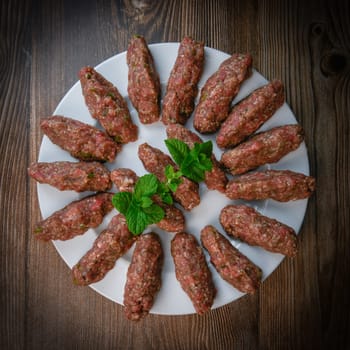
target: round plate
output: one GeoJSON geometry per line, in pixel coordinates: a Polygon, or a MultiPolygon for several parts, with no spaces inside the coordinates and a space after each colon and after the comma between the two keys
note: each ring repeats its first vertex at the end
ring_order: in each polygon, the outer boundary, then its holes
{"type": "MultiPolygon", "coordinates": [[[[131,168],[140,176],[146,172],[137,155],[138,146],[145,142],[168,153],[164,143],[166,136],[165,129],[161,121],[151,125],[140,125],[137,113],[131,104],[127,94],[128,72],[126,61],[126,51],[99,64],[96,69],[116,86],[127,101],[133,120],[139,126],[139,137],[136,142],[125,145],[115,161],[105,165],[110,169],[122,167],[131,168]]],[[[162,273],[162,285],[150,313],[173,315],[196,313],[191,302],[176,280],[173,261],[170,252],[170,242],[174,235],[160,230],[155,225],[147,228],[160,234],[165,257],[162,273]]],[[[190,212],[185,212],[186,222],[186,231],[199,238],[200,231],[205,225],[212,224],[223,233],[218,217],[221,210],[225,205],[235,203],[216,191],[208,191],[204,184],[200,184],[201,204],[190,212]]],[[[308,200],[281,203],[271,200],[246,203],[265,215],[278,220],[292,227],[298,233],[303,220],[308,200]]],[[[67,241],[54,241],[55,248],[71,269],[92,246],[95,239],[117,212],[114,209],[97,229],[91,229],[83,235],[67,241]]],[[[108,273],[102,281],[91,285],[94,290],[115,302],[122,304],[127,269],[131,259],[133,247],[127,254],[118,260],[113,270],[108,273]]],[[[67,92],[53,113],[73,118],[98,127],[97,123],[90,115],[83,98],[79,81],[67,92]]],[[[73,201],[84,197],[90,193],[77,193],[69,191],[62,192],[48,185],[38,184],[38,197],[43,219],[73,201]]],[[[163,43],[149,45],[161,81],[163,97],[170,72],[176,59],[179,43],[163,43]]],[[[263,279],[270,275],[283,259],[282,255],[268,252],[258,247],[252,247],[230,238],[231,243],[263,270],[263,279]]],[[[286,156],[277,163],[267,166],[272,169],[288,169],[309,175],[309,168],[306,148],[303,142],[300,147],[286,156]]],[[[209,256],[205,253],[218,291],[212,308],[216,308],[236,300],[243,294],[221,279],[209,261],[209,256]]],[[[66,160],[75,161],[72,157],[44,136],[40,147],[39,162],[45,162],[66,160]]],[[[206,47],[205,52],[205,64],[199,87],[203,86],[208,77],[216,71],[222,61],[229,57],[228,54],[206,47]]],[[[285,103],[260,130],[265,130],[278,125],[298,123],[288,105],[285,103]]],[[[252,76],[242,84],[240,91],[232,103],[236,103],[255,89],[267,83],[266,79],[254,70],[252,76]]],[[[219,160],[221,152],[215,145],[215,135],[202,136],[203,140],[213,140],[214,150],[219,160]]],[[[191,118],[186,126],[193,131],[191,118]]]]}

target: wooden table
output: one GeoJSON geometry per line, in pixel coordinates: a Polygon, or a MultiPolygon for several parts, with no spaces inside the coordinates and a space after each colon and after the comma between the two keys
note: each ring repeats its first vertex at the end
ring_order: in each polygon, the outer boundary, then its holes
{"type": "Polygon", "coordinates": [[[0,122],[1,252],[0,256],[1,276],[0,349],[264,349],[350,349],[350,274],[349,187],[350,33],[350,9],[348,1],[168,1],[136,0],[101,1],[79,0],[29,1],[3,1],[1,5],[0,79],[1,83],[0,122]],[[95,65],[113,55],[126,50],[130,36],[134,33],[143,34],[149,43],[179,41],[186,35],[205,41],[206,45],[227,52],[250,52],[254,59],[254,67],[268,79],[279,78],[285,83],[287,101],[305,130],[311,173],[317,177],[317,191],[310,200],[300,236],[300,251],[295,259],[285,259],[275,272],[264,282],[256,295],[244,297],[205,315],[169,316],[151,315],[139,324],[125,320],[121,306],[108,300],[89,288],[79,288],[72,285],[70,271],[51,243],[43,244],[34,239],[31,229],[40,218],[35,183],[28,178],[26,170],[30,162],[37,160],[42,134],[39,128],[40,117],[51,115],[60,100],[77,79],[77,72],[84,65],[95,65]]]}

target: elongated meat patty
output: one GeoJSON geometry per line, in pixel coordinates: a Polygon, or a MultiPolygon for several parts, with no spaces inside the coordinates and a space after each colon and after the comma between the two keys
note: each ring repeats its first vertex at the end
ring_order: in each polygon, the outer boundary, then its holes
{"type": "Polygon", "coordinates": [[[208,79],[201,91],[200,100],[194,112],[194,126],[197,131],[201,133],[213,133],[217,131],[222,123],[228,116],[230,105],[235,96],[236,96],[243,81],[248,78],[251,74],[252,57],[248,54],[233,54],[230,58],[226,59],[220,66],[218,70],[208,79]]]}
{"type": "Polygon", "coordinates": [[[257,172],[245,174],[237,178],[231,180],[227,185],[225,194],[231,199],[258,200],[268,199],[270,198],[282,202],[293,201],[310,197],[315,189],[315,178],[291,171],[287,170],[266,170],[268,171],[257,172]]]}
{"type": "MultiPolygon", "coordinates": [[[[160,150],[151,146],[146,143],[139,146],[138,155],[144,166],[147,171],[156,175],[160,182],[166,182],[165,169],[167,165],[173,166],[176,172],[178,168],[171,158],[171,157],[164,153],[160,150]]],[[[200,203],[199,188],[198,184],[194,182],[183,176],[181,177],[182,183],[178,187],[175,193],[173,193],[174,200],[180,204],[187,210],[191,210],[200,203]]]]}
{"type": "Polygon", "coordinates": [[[36,238],[43,241],[56,240],[67,240],[84,233],[90,228],[95,228],[101,224],[105,215],[109,213],[113,208],[112,201],[113,194],[109,193],[102,193],[86,197],[80,200],[75,201],[69,204],[62,209],[57,211],[47,218],[38,223],[34,229],[34,233],[36,238]]]}
{"type": "Polygon", "coordinates": [[[37,162],[30,165],[28,172],[30,176],[40,183],[44,183],[53,186],[62,191],[69,190],[78,192],[89,191],[96,191],[101,192],[109,190],[112,184],[110,178],[110,171],[99,162],[78,162],[58,161],[49,163],[45,162],[37,162]]]}
{"type": "Polygon", "coordinates": [[[106,131],[108,135],[112,137],[115,142],[120,143],[127,143],[137,140],[137,125],[133,124],[127,104],[116,87],[111,82],[106,79],[92,67],[83,67],[79,73],[80,81],[86,104],[93,118],[97,119],[106,131]]]}
{"type": "Polygon", "coordinates": [[[121,146],[116,143],[106,134],[100,130],[92,126],[73,119],[61,116],[50,116],[52,117],[43,118],[40,125],[42,130],[49,138],[52,142],[71,154],[75,158],[85,161],[90,161],[113,162],[117,154],[121,150],[121,146]]]}
{"type": "Polygon", "coordinates": [[[128,320],[137,321],[147,316],[153,305],[155,297],[161,286],[161,272],[163,264],[163,252],[159,237],[156,233],[151,232],[151,233],[141,235],[136,244],[132,259],[127,272],[127,278],[124,290],[124,312],[128,320]]]}
{"type": "Polygon", "coordinates": [[[227,118],[223,123],[216,138],[217,145],[222,148],[228,148],[237,145],[253,133],[276,112],[279,107],[281,107],[284,102],[284,91],[282,82],[278,80],[275,80],[270,83],[256,90],[249,96],[244,99],[235,106],[229,114],[227,118]]]}
{"type": "Polygon", "coordinates": [[[204,62],[204,43],[196,41],[189,37],[184,37],[180,44],[176,60],[168,81],[166,93],[163,101],[162,120],[165,125],[176,123],[185,124],[188,119],[191,115],[194,109],[194,101],[197,95],[198,91],[197,85],[200,79],[202,73],[204,62]]]}
{"type": "MultiPolygon", "coordinates": [[[[224,171],[221,167],[214,154],[212,154],[211,161],[212,159],[213,166],[212,170],[205,172],[205,177],[204,181],[209,190],[217,190],[220,192],[224,193],[228,180],[224,171]]],[[[193,148],[195,143],[202,143],[203,141],[198,135],[183,126],[179,124],[171,124],[167,126],[166,130],[168,138],[174,138],[180,140],[184,142],[191,148],[193,148]]]]}
{"type": "Polygon", "coordinates": [[[155,68],[154,61],[151,53],[144,38],[140,36],[135,35],[130,41],[127,52],[128,76],[128,94],[131,101],[138,113],[141,123],[148,124],[158,121],[160,116],[160,85],[159,76],[155,68]]]}
{"type": "MultiPolygon", "coordinates": [[[[156,224],[160,228],[168,232],[180,232],[184,230],[185,224],[185,218],[181,210],[172,205],[169,205],[163,202],[159,196],[155,195],[152,199],[157,204],[162,207],[165,213],[164,218],[156,224]]],[[[113,182],[116,186],[121,192],[133,192],[136,183],[138,179],[138,177],[135,172],[129,169],[123,168],[114,169],[111,173],[111,178],[113,182]]]]}
{"type": "Polygon", "coordinates": [[[102,231],[96,239],[92,247],[79,261],[72,269],[73,280],[76,285],[85,286],[99,281],[104,278],[107,273],[115,266],[116,261],[128,251],[136,240],[138,236],[135,236],[128,230],[126,220],[122,214],[114,216],[106,229],[102,231]]]}
{"type": "Polygon", "coordinates": [[[210,310],[216,294],[216,290],[212,280],[212,276],[207,264],[204,254],[196,239],[193,235],[183,232],[181,233],[177,233],[171,242],[171,253],[174,261],[176,277],[180,283],[182,288],[190,298],[197,313],[202,314],[210,310]]]}
{"type": "Polygon", "coordinates": [[[253,263],[227,240],[215,227],[208,225],[203,228],[201,232],[201,240],[202,244],[208,252],[212,263],[222,278],[243,293],[254,293],[260,286],[262,275],[261,269],[253,263]]]}
{"type": "Polygon", "coordinates": [[[302,127],[299,125],[283,125],[285,126],[276,127],[265,132],[259,133],[236,147],[223,153],[221,159],[221,163],[234,175],[242,174],[248,171],[268,163],[275,163],[290,152],[298,148],[304,138],[304,133],[302,127]]]}
{"type": "Polygon", "coordinates": [[[297,252],[297,236],[292,228],[274,219],[264,216],[251,207],[243,205],[228,205],[222,209],[220,216],[220,222],[226,233],[251,245],[255,246],[259,246],[271,252],[278,253],[291,257],[295,256],[297,252]]]}

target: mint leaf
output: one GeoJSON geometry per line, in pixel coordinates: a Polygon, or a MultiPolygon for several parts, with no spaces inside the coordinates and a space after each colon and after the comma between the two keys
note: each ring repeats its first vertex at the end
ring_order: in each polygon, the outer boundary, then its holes
{"type": "Polygon", "coordinates": [[[138,205],[133,199],[130,204],[129,208],[125,216],[126,218],[127,223],[129,231],[135,235],[138,235],[142,233],[145,229],[148,226],[149,222],[147,215],[138,205]]]}
{"type": "Polygon", "coordinates": [[[180,168],[182,173],[186,176],[185,174],[192,170],[193,167],[194,169],[197,164],[196,158],[189,154],[184,160],[180,168]]]}
{"type": "Polygon", "coordinates": [[[176,191],[178,187],[182,182],[182,179],[173,179],[172,181],[168,183],[168,185],[169,189],[173,192],[177,192],[176,191]]]}
{"type": "Polygon", "coordinates": [[[167,165],[165,169],[165,175],[167,179],[172,179],[174,176],[175,172],[173,166],[169,165],[167,165]]]}
{"type": "Polygon", "coordinates": [[[198,147],[199,151],[199,153],[204,154],[210,159],[213,151],[213,145],[211,141],[206,141],[208,142],[199,143],[195,143],[194,148],[198,147]]]}
{"type": "Polygon", "coordinates": [[[128,192],[121,192],[114,194],[114,196],[112,198],[112,203],[115,208],[121,213],[125,216],[129,208],[132,198],[132,194],[128,192]]]}
{"type": "Polygon", "coordinates": [[[149,197],[143,196],[141,199],[140,203],[139,203],[142,208],[146,208],[150,207],[153,203],[153,200],[149,197]]]}
{"type": "Polygon", "coordinates": [[[165,183],[159,182],[157,190],[157,194],[159,195],[163,195],[161,194],[168,192],[168,189],[165,183]]]}
{"type": "Polygon", "coordinates": [[[151,206],[144,208],[140,207],[136,201],[132,200],[129,207],[126,217],[128,227],[129,231],[135,235],[139,235],[145,230],[147,226],[151,224],[156,223],[163,219],[165,214],[163,209],[159,206],[153,203],[151,206]]]}
{"type": "Polygon", "coordinates": [[[158,186],[157,193],[160,197],[163,202],[167,204],[173,204],[173,200],[172,197],[169,192],[170,190],[166,184],[160,182],[158,186]]]}
{"type": "Polygon", "coordinates": [[[209,158],[205,155],[201,153],[198,158],[198,167],[204,170],[208,171],[212,170],[213,166],[213,162],[212,162],[211,158],[209,158]]]}
{"type": "Polygon", "coordinates": [[[181,178],[182,174],[180,171],[175,171],[172,165],[167,165],[165,169],[165,174],[168,180],[178,179],[181,178]]]}
{"type": "Polygon", "coordinates": [[[205,176],[205,171],[199,168],[200,167],[193,166],[194,161],[193,163],[193,161],[189,163],[188,166],[184,166],[182,170],[184,175],[185,176],[190,179],[196,182],[200,182],[204,180],[205,176]]]}
{"type": "Polygon", "coordinates": [[[158,205],[156,204],[152,204],[151,206],[143,209],[143,211],[147,216],[148,224],[158,223],[160,221],[164,218],[165,213],[163,209],[158,205]]]}
{"type": "Polygon", "coordinates": [[[170,193],[169,192],[165,192],[160,195],[160,196],[162,200],[162,202],[169,205],[173,204],[173,199],[170,193]]]}
{"type": "Polygon", "coordinates": [[[168,139],[164,141],[168,149],[176,164],[180,166],[187,155],[189,154],[190,150],[187,144],[177,139],[168,139]]]}
{"type": "Polygon", "coordinates": [[[136,199],[141,200],[142,197],[146,196],[150,196],[156,193],[158,187],[159,181],[155,175],[153,174],[146,174],[139,178],[137,182],[136,183],[134,190],[134,195],[136,199]]]}

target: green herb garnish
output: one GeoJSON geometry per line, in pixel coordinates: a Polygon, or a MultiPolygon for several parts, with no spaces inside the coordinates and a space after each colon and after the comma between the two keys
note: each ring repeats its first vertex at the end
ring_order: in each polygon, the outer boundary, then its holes
{"type": "Polygon", "coordinates": [[[182,183],[182,178],[181,180],[182,174],[182,172],[180,171],[175,171],[172,165],[167,165],[165,169],[165,175],[167,179],[165,185],[167,189],[173,192],[176,192],[178,186],[182,183]]]}
{"type": "Polygon", "coordinates": [[[211,158],[212,154],[212,142],[208,141],[203,143],[194,142],[194,146],[191,150],[187,144],[177,139],[166,139],[165,143],[174,160],[179,167],[179,171],[175,172],[174,169],[168,169],[166,172],[167,179],[171,181],[173,179],[179,179],[182,175],[196,182],[200,182],[204,180],[206,171],[211,171],[213,166],[211,158]]]}
{"type": "Polygon", "coordinates": [[[165,167],[166,182],[160,182],[154,174],[147,174],[139,178],[132,193],[128,192],[120,192],[115,194],[112,199],[113,206],[121,213],[125,216],[129,231],[135,235],[139,235],[145,230],[148,225],[157,223],[163,219],[165,214],[163,208],[154,202],[153,198],[155,195],[160,197],[163,203],[170,204],[174,203],[170,192],[175,192],[182,181],[181,177],[185,176],[194,181],[199,182],[204,180],[205,172],[212,169],[212,163],[211,159],[212,151],[212,145],[211,141],[203,143],[195,143],[193,148],[191,149],[183,142],[176,139],[169,139],[164,141],[168,149],[174,160],[179,167],[178,171],[174,170],[173,166],[169,165],[165,167]]]}
{"type": "Polygon", "coordinates": [[[165,214],[163,209],[153,201],[152,197],[157,194],[161,194],[164,192],[160,182],[154,174],[148,174],[139,178],[139,179],[136,183],[133,193],[125,192],[120,192],[114,195],[112,201],[115,208],[126,217],[129,231],[136,235],[138,235],[142,233],[148,225],[158,222],[163,219],[165,214]]]}

